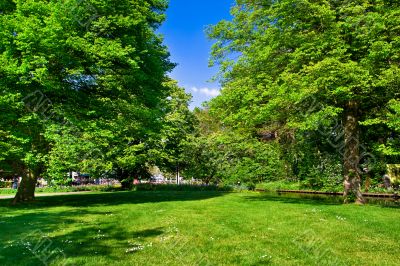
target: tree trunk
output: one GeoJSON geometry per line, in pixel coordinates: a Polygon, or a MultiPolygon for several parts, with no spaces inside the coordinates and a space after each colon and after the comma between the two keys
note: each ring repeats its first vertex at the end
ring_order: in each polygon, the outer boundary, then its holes
{"type": "Polygon", "coordinates": [[[12,202],[13,205],[17,204],[17,203],[33,201],[35,198],[35,194],[34,196],[37,180],[37,176],[34,174],[30,173],[22,176],[22,180],[18,188],[18,189],[17,193],[12,202]]]}
{"type": "Polygon", "coordinates": [[[176,173],[177,185],[180,185],[180,175],[179,162],[176,167],[176,173]]]}
{"type": "Polygon", "coordinates": [[[357,203],[364,204],[364,199],[361,192],[361,180],[359,168],[360,154],[359,143],[358,110],[358,103],[355,101],[349,101],[346,107],[344,121],[344,197],[345,203],[347,203],[355,200],[357,203]]]}

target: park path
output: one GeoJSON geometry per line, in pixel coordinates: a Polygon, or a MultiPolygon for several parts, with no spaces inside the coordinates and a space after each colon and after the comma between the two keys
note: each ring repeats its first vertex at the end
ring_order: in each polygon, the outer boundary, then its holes
{"type": "MultiPolygon", "coordinates": [[[[35,197],[42,197],[55,196],[66,195],[83,194],[91,193],[93,191],[82,191],[78,192],[67,192],[49,193],[41,193],[35,194],[35,197]]],[[[0,199],[10,199],[14,198],[15,195],[0,195],[0,199]]]]}

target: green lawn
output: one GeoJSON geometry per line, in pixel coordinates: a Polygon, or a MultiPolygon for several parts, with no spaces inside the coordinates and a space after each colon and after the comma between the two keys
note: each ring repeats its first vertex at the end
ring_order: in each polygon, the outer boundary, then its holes
{"type": "Polygon", "coordinates": [[[249,193],[191,192],[131,192],[97,193],[39,198],[35,204],[22,207],[8,207],[9,200],[0,200],[0,265],[206,265],[398,265],[400,256],[400,209],[396,207],[340,205],[321,200],[280,197],[269,194],[249,193]]]}

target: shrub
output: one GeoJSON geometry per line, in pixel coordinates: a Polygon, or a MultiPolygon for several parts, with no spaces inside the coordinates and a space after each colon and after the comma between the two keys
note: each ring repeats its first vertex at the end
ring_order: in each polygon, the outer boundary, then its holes
{"type": "Polygon", "coordinates": [[[228,192],[229,191],[233,191],[233,188],[228,186],[205,185],[191,185],[185,184],[181,185],[171,184],[157,184],[145,183],[143,184],[139,184],[133,187],[132,190],[137,191],[224,191],[228,192]]]}
{"type": "Polygon", "coordinates": [[[12,187],[12,183],[14,182],[11,181],[0,181],[0,188],[10,188],[12,187]]]}

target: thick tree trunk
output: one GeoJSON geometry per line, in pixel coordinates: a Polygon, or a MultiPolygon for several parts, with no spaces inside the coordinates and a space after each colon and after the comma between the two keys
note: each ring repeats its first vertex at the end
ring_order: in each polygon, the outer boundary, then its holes
{"type": "Polygon", "coordinates": [[[17,204],[17,203],[33,201],[35,197],[34,193],[35,193],[36,184],[37,180],[37,176],[33,174],[27,174],[29,175],[24,175],[22,176],[22,180],[18,188],[17,194],[16,195],[12,202],[13,205],[17,204]]]}
{"type": "Polygon", "coordinates": [[[364,199],[361,192],[361,179],[359,171],[360,152],[359,145],[358,109],[358,105],[356,101],[349,101],[346,108],[345,112],[344,123],[344,155],[344,197],[345,203],[347,203],[355,200],[357,203],[364,204],[364,199]]]}

